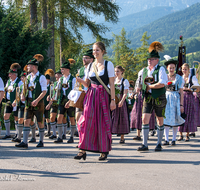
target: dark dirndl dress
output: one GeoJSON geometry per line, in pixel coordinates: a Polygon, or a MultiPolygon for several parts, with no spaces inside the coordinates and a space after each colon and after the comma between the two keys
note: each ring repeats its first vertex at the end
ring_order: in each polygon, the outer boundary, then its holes
{"type": "MultiPolygon", "coordinates": [[[[134,104],[133,108],[131,112],[131,119],[130,126],[133,130],[134,129],[142,130],[142,112],[143,102],[142,93],[141,91],[138,95],[138,96],[134,104]]],[[[154,110],[151,116],[149,124],[149,128],[150,130],[154,130],[155,128],[155,115],[154,110]]]]}

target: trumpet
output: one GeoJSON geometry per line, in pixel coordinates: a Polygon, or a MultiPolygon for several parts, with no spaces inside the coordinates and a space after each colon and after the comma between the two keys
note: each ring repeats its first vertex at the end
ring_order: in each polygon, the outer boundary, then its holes
{"type": "Polygon", "coordinates": [[[51,80],[50,89],[50,95],[49,93],[50,100],[53,98],[52,95],[53,97],[54,85],[52,81],[51,80]]]}
{"type": "MultiPolygon", "coordinates": [[[[76,79],[75,87],[75,90],[82,91],[83,91],[81,83],[78,83],[76,79]]],[[[76,74],[76,78],[80,75],[79,74],[79,73],[76,74]]]]}
{"type": "Polygon", "coordinates": [[[16,87],[16,96],[15,101],[16,99],[16,105],[18,105],[20,101],[20,87],[16,87]]]}

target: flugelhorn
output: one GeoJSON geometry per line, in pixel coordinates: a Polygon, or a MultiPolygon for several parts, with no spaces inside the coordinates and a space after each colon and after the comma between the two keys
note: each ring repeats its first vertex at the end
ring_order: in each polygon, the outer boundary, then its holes
{"type": "Polygon", "coordinates": [[[16,87],[16,96],[15,101],[16,99],[16,105],[18,105],[20,101],[20,87],[16,87]]]}
{"type": "Polygon", "coordinates": [[[26,97],[28,88],[27,79],[25,76],[23,83],[23,93],[24,97],[26,97]]]}
{"type": "Polygon", "coordinates": [[[60,99],[61,87],[61,82],[58,82],[57,85],[54,90],[55,90],[55,93],[53,97],[53,101],[58,101],[59,97],[60,99]]]}

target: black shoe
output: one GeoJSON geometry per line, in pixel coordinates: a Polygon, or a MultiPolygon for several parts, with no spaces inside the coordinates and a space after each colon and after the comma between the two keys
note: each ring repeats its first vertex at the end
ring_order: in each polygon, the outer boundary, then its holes
{"type": "Polygon", "coordinates": [[[51,135],[51,133],[48,133],[44,136],[46,137],[50,137],[51,135]]]}
{"type": "Polygon", "coordinates": [[[137,151],[148,151],[149,150],[148,147],[149,146],[141,145],[141,147],[138,147],[137,151]]]}
{"type": "Polygon", "coordinates": [[[37,135],[36,133],[36,137],[39,137],[39,132],[37,135]]]}
{"type": "Polygon", "coordinates": [[[167,141],[166,140],[164,144],[163,142],[163,145],[169,145],[169,142],[167,141]]]}
{"type": "Polygon", "coordinates": [[[117,134],[117,136],[121,136],[121,134],[117,134]]]}
{"type": "Polygon", "coordinates": [[[52,135],[48,138],[51,139],[56,139],[57,137],[58,136],[52,135]]]}
{"type": "Polygon", "coordinates": [[[172,141],[171,145],[174,146],[176,145],[175,141],[172,141]]]}
{"type": "Polygon", "coordinates": [[[63,143],[63,140],[62,139],[58,137],[56,141],[53,142],[55,143],[63,143]]]}
{"type": "Polygon", "coordinates": [[[16,139],[12,139],[12,143],[13,142],[21,143],[21,139],[15,138],[16,139]]]}
{"type": "Polygon", "coordinates": [[[74,141],[73,137],[69,137],[71,138],[66,142],[69,143],[74,143],[74,141]]]}
{"type": "Polygon", "coordinates": [[[152,130],[151,132],[150,130],[150,136],[154,136],[156,132],[154,131],[156,130],[152,130]]]}
{"type": "Polygon", "coordinates": [[[120,142],[118,143],[123,144],[125,143],[125,138],[124,140],[120,140],[120,142]]]}
{"type": "Polygon", "coordinates": [[[26,144],[23,142],[19,143],[21,144],[15,144],[15,147],[24,148],[28,148],[28,144],[26,144]]]}
{"type": "Polygon", "coordinates": [[[190,138],[188,137],[190,136],[186,136],[185,142],[188,142],[190,138]]]}
{"type": "Polygon", "coordinates": [[[141,138],[142,137],[136,136],[138,137],[134,137],[133,140],[139,140],[140,142],[141,138]]]}
{"type": "Polygon", "coordinates": [[[183,140],[183,136],[180,136],[178,140],[179,141],[183,140]]]}
{"type": "Polygon", "coordinates": [[[63,134],[62,137],[62,139],[66,139],[66,135],[63,134]]]}
{"type": "Polygon", "coordinates": [[[29,143],[33,143],[37,141],[36,140],[35,138],[31,138],[31,141],[30,139],[29,143]]]}
{"type": "Polygon", "coordinates": [[[44,147],[43,142],[41,141],[39,141],[38,145],[35,147],[44,147]]]}
{"type": "Polygon", "coordinates": [[[79,137],[78,131],[75,131],[74,135],[75,137],[79,137]]]}
{"type": "Polygon", "coordinates": [[[75,147],[78,148],[78,145],[75,147]]]}
{"type": "Polygon", "coordinates": [[[6,139],[11,138],[11,135],[6,135],[1,139],[6,139]]]}
{"type": "Polygon", "coordinates": [[[158,144],[155,149],[155,151],[161,151],[162,149],[161,144],[158,144]]]}
{"type": "Polygon", "coordinates": [[[101,161],[108,159],[107,158],[107,153],[101,153],[101,154],[98,160],[101,161]]]}
{"type": "Polygon", "coordinates": [[[195,133],[190,133],[189,136],[194,137],[196,136],[195,133]]]}
{"type": "Polygon", "coordinates": [[[86,151],[85,153],[81,152],[80,152],[73,158],[79,160],[82,158],[84,159],[82,160],[86,160],[86,151]]]}
{"type": "Polygon", "coordinates": [[[15,134],[12,139],[13,139],[17,138],[17,134],[15,134]]]}

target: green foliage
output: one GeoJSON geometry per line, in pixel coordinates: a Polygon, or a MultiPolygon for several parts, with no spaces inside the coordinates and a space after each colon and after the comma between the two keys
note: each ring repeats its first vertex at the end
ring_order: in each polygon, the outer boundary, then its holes
{"type": "Polygon", "coordinates": [[[48,68],[48,61],[46,49],[48,48],[50,40],[49,33],[48,29],[47,31],[40,30],[34,33],[31,27],[24,26],[26,19],[24,13],[20,13],[15,10],[11,7],[7,10],[4,10],[3,7],[0,7],[0,42],[1,40],[0,47],[0,75],[4,81],[7,79],[7,73],[11,64],[16,62],[20,64],[22,68],[26,65],[29,60],[37,53],[43,54],[44,60],[39,67],[39,71],[44,71],[45,68],[48,68]]]}
{"type": "MultiPolygon", "coordinates": [[[[132,42],[131,47],[134,48],[139,47],[140,44],[139,39],[141,38],[141,34],[142,34],[146,31],[152,36],[151,39],[150,43],[156,40],[161,42],[164,44],[174,44],[178,43],[174,40],[178,40],[180,35],[183,35],[184,39],[199,37],[200,35],[200,30],[199,32],[200,24],[200,3],[197,3],[182,11],[176,12],[161,18],[145,26],[128,33],[128,37],[132,42]]],[[[193,51],[197,51],[197,49],[193,47],[193,51]]],[[[189,46],[193,44],[188,44],[189,46]]],[[[175,52],[178,53],[178,51],[175,52]]]]}
{"type": "Polygon", "coordinates": [[[113,51],[114,55],[114,57],[113,61],[115,65],[120,65],[121,63],[120,55],[121,56],[125,54],[130,52],[132,50],[127,46],[130,44],[130,40],[126,39],[126,32],[124,28],[122,28],[121,33],[121,35],[117,35],[113,34],[114,40],[115,43],[112,46],[113,51]]]}

